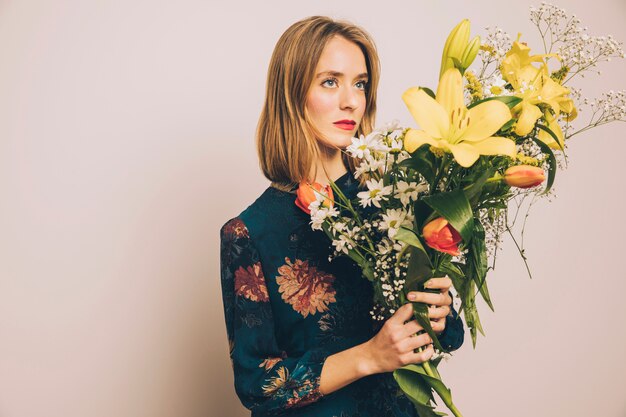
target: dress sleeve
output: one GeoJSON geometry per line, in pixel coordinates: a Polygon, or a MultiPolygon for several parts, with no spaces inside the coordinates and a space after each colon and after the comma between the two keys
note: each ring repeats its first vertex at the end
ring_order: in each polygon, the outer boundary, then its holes
{"type": "MultiPolygon", "coordinates": [[[[450,314],[446,318],[446,325],[443,332],[439,336],[438,338],[443,348],[448,352],[456,350],[463,344],[465,332],[462,319],[458,314],[453,305],[455,303],[450,303],[450,314]]],[[[454,300],[454,296],[451,291],[451,295],[454,300]]]]}
{"type": "Polygon", "coordinates": [[[236,393],[245,407],[256,412],[273,412],[298,407],[317,401],[322,397],[319,387],[321,369],[329,352],[321,348],[310,350],[298,357],[290,357],[279,347],[275,336],[273,315],[268,292],[258,252],[251,240],[246,226],[238,217],[226,223],[221,230],[221,282],[224,308],[236,393]]]}

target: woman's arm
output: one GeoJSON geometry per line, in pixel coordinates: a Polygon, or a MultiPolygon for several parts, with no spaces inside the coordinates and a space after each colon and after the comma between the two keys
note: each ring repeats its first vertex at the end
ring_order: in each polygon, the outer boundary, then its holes
{"type": "MultiPolygon", "coordinates": [[[[417,332],[423,329],[413,318],[413,306],[409,303],[401,307],[392,317],[387,320],[379,332],[370,340],[362,344],[330,356],[326,360],[321,372],[320,385],[321,394],[327,394],[337,390],[363,377],[373,374],[393,371],[410,363],[419,363],[429,360],[434,352],[430,336],[426,333],[416,336],[417,332]],[[415,353],[415,349],[424,347],[423,351],[415,353]]],[[[434,331],[445,339],[446,335],[446,324],[452,311],[452,301],[449,291],[451,284],[450,278],[431,278],[429,288],[441,289],[441,294],[436,294],[421,292],[412,292],[407,295],[414,301],[422,301],[434,307],[429,307],[429,316],[434,331]]],[[[463,331],[461,322],[461,336],[463,331]]]]}
{"type": "Polygon", "coordinates": [[[330,356],[326,360],[322,369],[320,381],[320,392],[325,395],[341,388],[363,377],[378,373],[389,372],[411,363],[420,363],[429,359],[434,352],[431,344],[432,340],[428,334],[414,335],[423,328],[415,320],[406,322],[413,317],[413,306],[409,303],[400,308],[392,317],[387,320],[379,332],[370,340],[362,344],[330,356]],[[425,349],[421,352],[415,354],[414,350],[425,345],[425,349]]]}
{"type": "Polygon", "coordinates": [[[221,281],[226,325],[234,374],[235,390],[243,405],[254,412],[278,412],[302,406],[318,400],[322,397],[319,388],[319,382],[322,366],[329,353],[323,347],[311,349],[296,356],[289,356],[281,350],[275,336],[275,324],[264,275],[258,252],[250,238],[249,233],[244,223],[236,217],[225,224],[221,230],[221,281]]]}

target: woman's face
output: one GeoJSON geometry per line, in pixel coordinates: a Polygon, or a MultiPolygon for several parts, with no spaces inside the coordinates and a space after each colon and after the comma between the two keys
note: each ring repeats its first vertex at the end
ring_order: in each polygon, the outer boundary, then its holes
{"type": "Polygon", "coordinates": [[[364,55],[358,45],[339,36],[330,39],[324,48],[316,68],[315,75],[307,96],[306,108],[313,124],[323,137],[317,139],[324,145],[331,148],[344,148],[350,145],[352,138],[355,134],[365,111],[366,99],[365,91],[368,79],[367,69],[364,55]]]}

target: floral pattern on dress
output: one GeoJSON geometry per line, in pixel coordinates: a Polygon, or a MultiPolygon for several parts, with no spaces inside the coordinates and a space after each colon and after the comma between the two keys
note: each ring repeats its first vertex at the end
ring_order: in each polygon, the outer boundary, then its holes
{"type": "Polygon", "coordinates": [[[286,352],[283,351],[280,357],[269,357],[264,360],[260,363],[259,368],[263,368],[267,371],[271,370],[277,363],[281,361],[287,357],[286,352]]]}
{"type": "Polygon", "coordinates": [[[301,407],[316,401],[323,396],[319,390],[319,374],[316,379],[311,369],[305,366],[297,366],[292,375],[287,368],[282,366],[277,369],[277,375],[269,379],[268,384],[263,386],[263,391],[264,395],[276,398],[284,398],[286,401],[286,408],[290,408],[296,406],[301,407]]]}
{"type": "Polygon", "coordinates": [[[249,234],[248,230],[242,220],[238,218],[235,218],[225,224],[223,228],[223,235],[232,239],[235,238],[248,238],[249,234]]]}
{"type": "Polygon", "coordinates": [[[250,266],[242,266],[237,269],[235,273],[235,282],[236,294],[255,302],[269,302],[269,296],[260,262],[258,262],[250,266]]]}
{"type": "Polygon", "coordinates": [[[309,264],[308,260],[304,260],[297,259],[293,263],[287,256],[285,259],[286,264],[278,268],[279,275],[276,281],[279,286],[278,292],[282,294],[282,299],[291,305],[295,311],[299,313],[304,317],[327,311],[329,304],[336,301],[335,296],[336,292],[332,285],[335,279],[333,275],[324,272],[309,264]]]}

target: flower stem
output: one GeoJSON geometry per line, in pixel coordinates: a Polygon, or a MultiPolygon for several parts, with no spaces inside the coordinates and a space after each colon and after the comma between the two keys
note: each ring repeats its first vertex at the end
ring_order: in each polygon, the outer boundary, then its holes
{"type": "MultiPolygon", "coordinates": [[[[451,397],[449,392],[440,393],[438,389],[433,387],[433,388],[444,402],[448,409],[453,413],[455,417],[462,417],[461,413],[456,407],[452,401],[451,397]],[[446,400],[447,397],[450,400],[446,400]]],[[[428,376],[437,380],[441,380],[439,376],[435,373],[431,367],[430,360],[429,361],[423,362],[422,365],[428,376]]]]}

